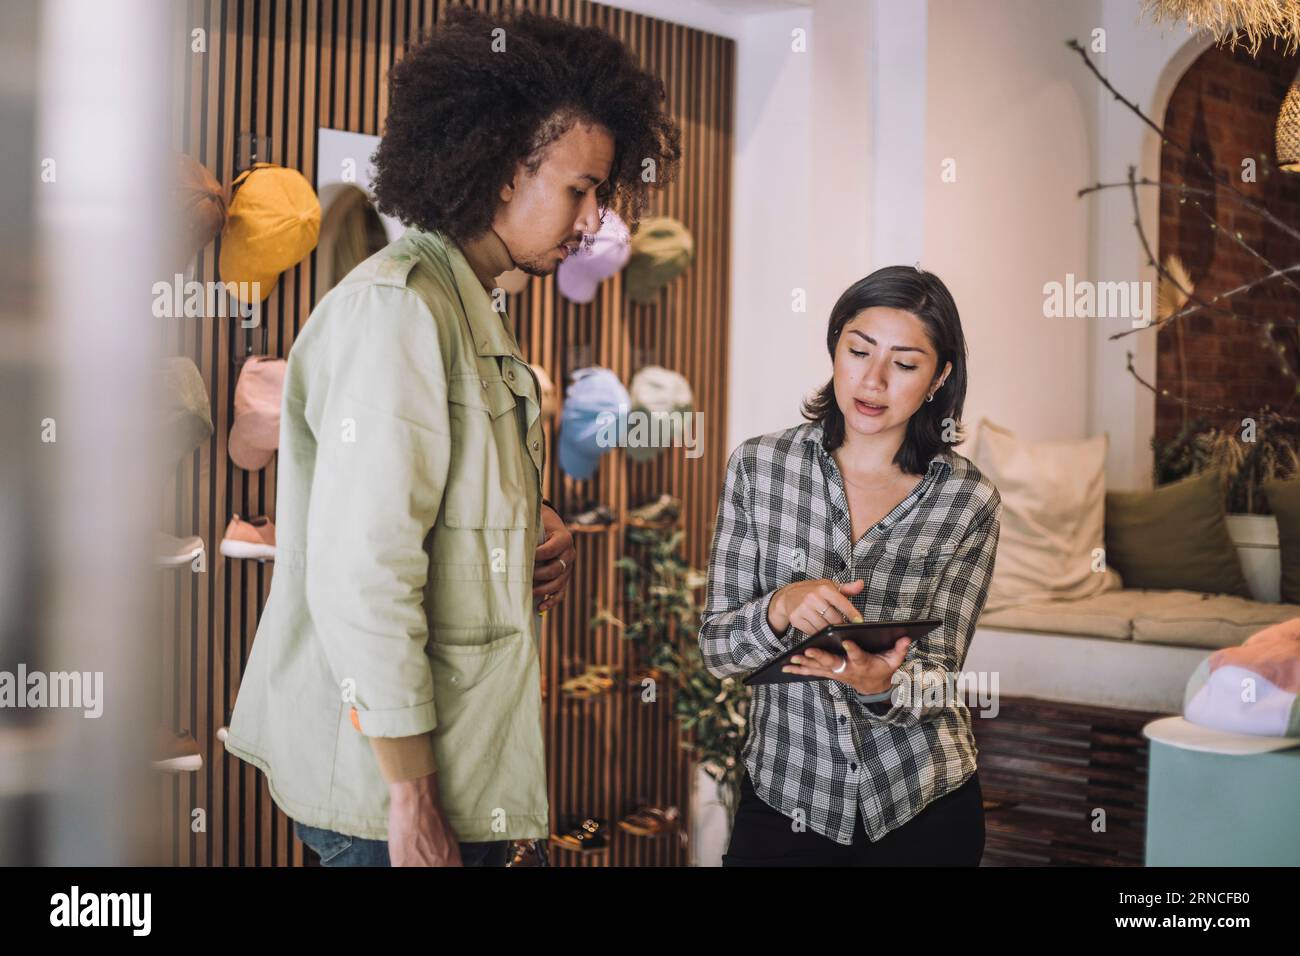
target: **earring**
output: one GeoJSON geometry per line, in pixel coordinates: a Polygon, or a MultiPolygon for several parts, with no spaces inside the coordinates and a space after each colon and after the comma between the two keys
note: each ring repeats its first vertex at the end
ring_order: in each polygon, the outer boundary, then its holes
{"type": "Polygon", "coordinates": [[[926,401],[927,403],[932,402],[935,393],[931,393],[927,395],[926,401]]]}

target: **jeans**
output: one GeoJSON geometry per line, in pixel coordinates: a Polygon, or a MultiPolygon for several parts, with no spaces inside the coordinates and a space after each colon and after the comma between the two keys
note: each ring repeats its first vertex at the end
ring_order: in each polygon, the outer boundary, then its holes
{"type": "MultiPolygon", "coordinates": [[[[391,867],[387,841],[362,838],[330,830],[310,826],[294,821],[294,831],[298,838],[318,855],[323,867],[391,867]]],[[[463,864],[467,867],[504,867],[508,861],[510,841],[501,841],[458,843],[463,864]]]]}
{"type": "Polygon", "coordinates": [[[794,831],[792,819],[769,805],[756,794],[747,772],[742,779],[740,796],[728,851],[723,857],[723,866],[978,866],[984,852],[985,836],[983,801],[977,772],[958,788],[929,803],[915,817],[873,843],[868,839],[859,809],[852,845],[844,845],[808,829],[794,831]]]}

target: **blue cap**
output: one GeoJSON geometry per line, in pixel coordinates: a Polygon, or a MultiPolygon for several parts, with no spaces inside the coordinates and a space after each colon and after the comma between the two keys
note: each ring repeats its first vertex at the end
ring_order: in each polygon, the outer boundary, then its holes
{"type": "Polygon", "coordinates": [[[629,394],[615,373],[606,368],[590,367],[575,370],[566,393],[561,424],[559,458],[561,468],[572,478],[582,480],[590,479],[595,472],[601,455],[614,445],[621,431],[618,420],[626,415],[630,405],[629,394]],[[607,443],[601,444],[602,437],[607,443]]]}

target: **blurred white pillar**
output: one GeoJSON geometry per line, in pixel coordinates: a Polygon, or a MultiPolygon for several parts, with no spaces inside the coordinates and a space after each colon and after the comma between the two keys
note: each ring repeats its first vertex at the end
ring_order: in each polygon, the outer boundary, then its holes
{"type": "Polygon", "coordinates": [[[168,199],[168,81],[173,5],[159,0],[48,0],[40,5],[37,165],[54,179],[35,185],[43,320],[50,332],[48,353],[55,386],[50,413],[57,423],[57,441],[29,452],[50,456],[52,513],[42,517],[53,558],[44,661],[31,667],[104,673],[102,718],[88,719],[79,712],[54,711],[64,739],[50,768],[52,791],[43,809],[38,863],[92,865],[159,862],[152,858],[156,820],[148,806],[157,787],[146,771],[158,715],[161,646],[149,559],[161,477],[153,446],[158,327],[150,308],[152,282],[167,277],[161,256],[168,199]]]}

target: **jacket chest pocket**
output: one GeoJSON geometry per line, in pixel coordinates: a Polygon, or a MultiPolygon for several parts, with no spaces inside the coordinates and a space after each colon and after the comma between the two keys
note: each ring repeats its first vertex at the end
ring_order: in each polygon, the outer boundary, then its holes
{"type": "Polygon", "coordinates": [[[449,414],[452,433],[452,452],[443,504],[444,521],[448,526],[462,528],[522,528],[527,525],[530,507],[524,473],[525,455],[517,418],[515,395],[501,379],[461,374],[448,379],[449,414]]]}

